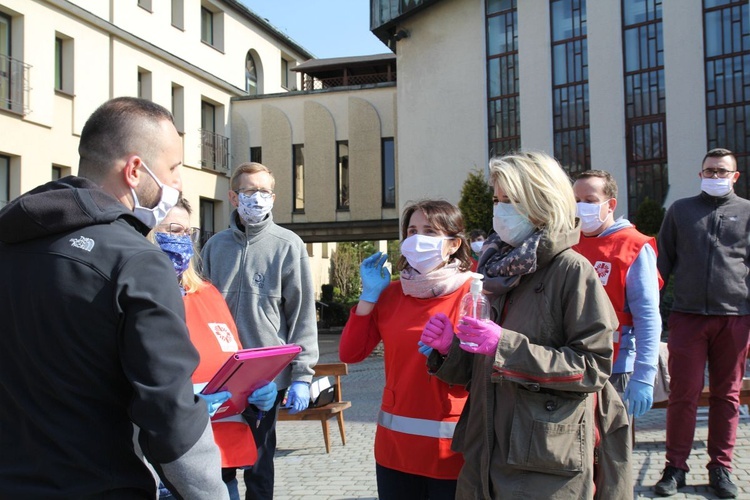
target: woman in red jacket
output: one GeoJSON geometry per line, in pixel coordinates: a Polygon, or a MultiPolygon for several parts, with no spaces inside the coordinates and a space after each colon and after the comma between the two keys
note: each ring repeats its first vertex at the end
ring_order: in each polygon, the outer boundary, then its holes
{"type": "MultiPolygon", "coordinates": [[[[353,309],[342,333],[339,350],[341,361],[352,363],[364,360],[379,342],[383,341],[385,364],[385,385],[375,440],[376,471],[379,497],[391,499],[454,499],[456,481],[463,462],[462,456],[450,450],[454,428],[468,395],[463,386],[451,386],[426,373],[425,359],[417,349],[421,333],[428,319],[436,313],[445,314],[453,322],[457,322],[461,299],[469,289],[471,259],[468,245],[465,241],[463,219],[458,208],[445,201],[427,200],[406,206],[402,218],[402,256],[396,264],[401,273],[398,281],[391,282],[389,270],[384,265],[388,255],[379,252],[364,260],[360,266],[363,288],[359,303],[353,309]]],[[[419,349],[425,354],[426,346],[419,349]]]]}
{"type": "MultiPolygon", "coordinates": [[[[177,204],[154,230],[152,234],[154,241],[167,255],[173,263],[183,295],[186,319],[191,341],[200,354],[200,362],[192,377],[195,393],[199,392],[213,376],[231,354],[242,348],[235,323],[223,297],[217,289],[197,273],[194,262],[194,239],[199,230],[190,227],[191,206],[181,197],[177,204]]],[[[257,449],[248,422],[240,415],[212,421],[214,439],[221,452],[222,470],[251,466],[257,460],[257,449]]],[[[248,402],[262,412],[270,410],[277,395],[276,383],[271,382],[258,389],[249,397],[248,402]]],[[[206,400],[210,414],[214,413],[230,396],[228,392],[208,396],[197,394],[206,400]]],[[[229,482],[225,479],[231,499],[240,499],[237,481],[232,473],[229,482]]],[[[170,498],[168,491],[160,489],[160,498],[170,498]]]]}

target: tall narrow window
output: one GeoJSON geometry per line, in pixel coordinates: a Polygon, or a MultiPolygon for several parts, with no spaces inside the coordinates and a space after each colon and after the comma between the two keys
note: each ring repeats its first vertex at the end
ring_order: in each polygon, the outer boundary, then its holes
{"type": "Polygon", "coordinates": [[[553,130],[554,154],[566,171],[571,174],[590,169],[589,105],[587,42],[586,0],[551,0],[552,62],[553,130]]]}
{"type": "Polygon", "coordinates": [[[11,90],[15,83],[11,78],[13,74],[11,70],[13,66],[11,55],[11,18],[0,12],[0,107],[7,109],[13,109],[13,94],[11,90]]]}
{"type": "Polygon", "coordinates": [[[282,57],[281,60],[281,84],[285,89],[289,89],[289,62],[282,57]]]}
{"type": "Polygon", "coordinates": [[[293,189],[294,197],[293,212],[304,212],[305,201],[304,198],[304,144],[295,144],[293,147],[293,189]]]}
{"type": "Polygon", "coordinates": [[[382,207],[387,208],[393,208],[396,204],[395,167],[395,151],[393,138],[383,138],[381,150],[382,158],[382,207]]]}
{"type": "Polygon", "coordinates": [[[204,7],[201,7],[201,40],[206,43],[213,46],[214,44],[214,35],[213,16],[213,12],[204,7]]]}
{"type": "Polygon", "coordinates": [[[336,174],[337,182],[337,210],[349,210],[349,160],[348,141],[337,141],[337,170],[336,174]]]}
{"type": "Polygon", "coordinates": [[[748,179],[748,166],[750,155],[750,8],[746,0],[704,0],[705,73],[706,89],[707,149],[720,147],[729,149],[735,153],[737,160],[737,167],[742,173],[733,187],[739,196],[750,198],[750,179],[748,179]]]}
{"type": "Polygon", "coordinates": [[[10,158],[0,154],[0,207],[4,206],[10,201],[10,158]]]}
{"type": "Polygon", "coordinates": [[[622,0],[626,134],[627,162],[627,190],[629,217],[634,217],[640,204],[647,198],[662,205],[667,192],[668,184],[667,166],[665,89],[662,22],[662,0],[622,0]]]}
{"type": "Polygon", "coordinates": [[[489,156],[496,156],[520,148],[520,120],[518,66],[517,17],[516,0],[488,0],[487,4],[487,40],[488,106],[489,144],[489,156]]]}
{"type": "Polygon", "coordinates": [[[55,90],[59,91],[63,90],[63,41],[60,37],[55,37],[55,90]]]}
{"type": "Polygon", "coordinates": [[[254,58],[249,51],[246,56],[246,65],[245,69],[246,79],[246,92],[250,95],[257,95],[257,70],[254,58]]]}
{"type": "Polygon", "coordinates": [[[180,29],[184,29],[184,0],[171,0],[171,24],[176,28],[180,29]]]}
{"type": "Polygon", "coordinates": [[[200,198],[199,207],[199,211],[200,237],[199,241],[201,246],[212,236],[215,234],[215,208],[216,201],[210,199],[200,198]]]}
{"type": "Polygon", "coordinates": [[[55,62],[54,85],[56,91],[67,93],[72,95],[74,92],[73,80],[74,74],[73,62],[74,54],[74,39],[60,33],[56,33],[54,50],[55,52],[55,62]]]}
{"type": "Polygon", "coordinates": [[[174,117],[175,127],[180,134],[184,134],[185,129],[184,120],[184,87],[174,83],[172,83],[171,92],[171,111],[174,117]]]}
{"type": "Polygon", "coordinates": [[[215,105],[203,100],[201,102],[201,118],[202,166],[213,170],[229,172],[229,139],[217,133],[217,125],[223,122],[223,107],[215,105]]]}
{"type": "Polygon", "coordinates": [[[260,147],[251,147],[250,150],[250,160],[251,162],[262,163],[262,148],[260,147]]]}
{"type": "Polygon", "coordinates": [[[137,86],[138,84],[137,95],[140,98],[150,100],[152,99],[152,75],[150,71],[138,67],[137,86]]]}

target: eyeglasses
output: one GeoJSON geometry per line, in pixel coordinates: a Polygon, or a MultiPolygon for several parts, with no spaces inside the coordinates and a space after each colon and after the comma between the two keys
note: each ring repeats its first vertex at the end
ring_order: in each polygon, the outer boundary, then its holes
{"type": "Polygon", "coordinates": [[[246,189],[240,190],[235,190],[236,195],[242,194],[247,196],[251,196],[255,194],[255,193],[259,193],[261,198],[266,199],[270,199],[273,195],[273,191],[265,189],[250,188],[246,189]]]}
{"type": "Polygon", "coordinates": [[[729,170],[721,168],[715,169],[717,168],[707,168],[702,170],[702,176],[705,178],[710,178],[715,175],[720,178],[724,178],[728,177],[737,170],[729,170]]]}
{"type": "Polygon", "coordinates": [[[196,241],[200,234],[200,229],[196,227],[186,227],[178,223],[168,223],[170,224],[159,226],[158,232],[168,233],[173,236],[189,236],[191,240],[196,241]]]}

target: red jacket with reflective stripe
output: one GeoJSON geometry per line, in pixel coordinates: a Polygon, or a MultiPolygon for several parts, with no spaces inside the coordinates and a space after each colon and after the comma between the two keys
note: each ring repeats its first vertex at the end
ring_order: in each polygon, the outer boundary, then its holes
{"type": "MultiPolygon", "coordinates": [[[[242,348],[239,339],[235,323],[223,297],[213,285],[208,284],[195,292],[187,294],[183,297],[185,306],[186,320],[191,340],[200,355],[200,362],[192,377],[193,384],[203,384],[208,382],[230,355],[242,348]]],[[[214,439],[221,452],[222,467],[240,467],[254,464],[257,458],[257,449],[251,430],[242,416],[234,421],[212,421],[214,439]]]]}
{"type": "Polygon", "coordinates": [[[463,456],[450,450],[452,438],[426,436],[411,433],[411,429],[428,434],[443,421],[448,429],[457,422],[468,396],[463,386],[450,386],[428,373],[426,366],[426,357],[418,352],[418,342],[425,324],[431,316],[438,312],[444,312],[454,324],[458,321],[461,299],[469,290],[470,280],[449,295],[427,299],[420,299],[404,295],[400,281],[392,282],[380,296],[373,312],[365,316],[356,316],[353,308],[342,334],[339,349],[341,361],[352,363],[364,360],[379,342],[383,340],[385,364],[385,382],[381,410],[406,427],[402,433],[378,424],[375,440],[375,460],[382,466],[407,473],[441,479],[456,479],[463,464],[463,456]]]}

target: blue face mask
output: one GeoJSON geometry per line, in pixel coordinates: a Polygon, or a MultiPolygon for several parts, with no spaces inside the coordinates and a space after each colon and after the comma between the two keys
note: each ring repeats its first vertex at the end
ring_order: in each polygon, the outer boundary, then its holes
{"type": "Polygon", "coordinates": [[[155,241],[171,260],[178,277],[181,277],[185,270],[188,268],[190,261],[194,254],[194,248],[190,236],[186,235],[176,236],[168,233],[154,232],[155,241]]]}
{"type": "Polygon", "coordinates": [[[493,210],[493,228],[502,241],[514,247],[518,247],[527,238],[533,234],[536,229],[526,216],[522,214],[510,203],[495,203],[493,210]]]}

